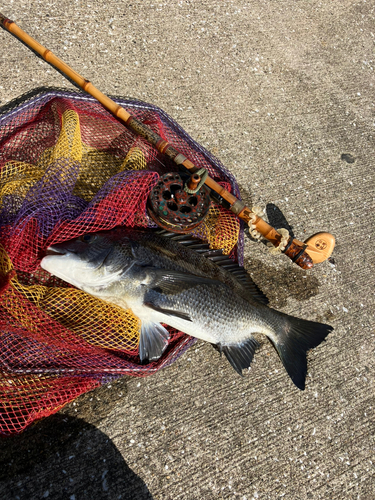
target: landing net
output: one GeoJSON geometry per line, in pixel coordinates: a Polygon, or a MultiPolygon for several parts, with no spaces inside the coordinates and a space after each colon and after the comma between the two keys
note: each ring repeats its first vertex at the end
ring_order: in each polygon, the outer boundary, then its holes
{"type": "MultiPolygon", "coordinates": [[[[138,357],[139,321],[132,313],[88,295],[41,269],[40,263],[48,246],[95,231],[111,229],[118,225],[139,228],[156,227],[146,212],[146,202],[150,190],[164,173],[177,170],[177,166],[128,129],[87,94],[49,89],[24,96],[0,111],[0,434],[6,435],[18,433],[35,420],[50,415],[81,394],[123,375],[147,376],[172,363],[196,340],[169,327],[171,337],[168,348],[157,362],[142,365],[138,357]]],[[[161,109],[139,101],[115,98],[116,102],[155,131],[199,167],[207,169],[211,177],[239,198],[239,191],[234,177],[214,158],[161,109]]],[[[191,233],[209,243],[212,248],[219,248],[241,263],[243,234],[239,220],[229,211],[212,203],[207,220],[191,233]]]]}

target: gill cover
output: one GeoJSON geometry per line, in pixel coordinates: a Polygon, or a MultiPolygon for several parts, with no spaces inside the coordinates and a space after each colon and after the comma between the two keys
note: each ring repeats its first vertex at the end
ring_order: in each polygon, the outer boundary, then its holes
{"type": "Polygon", "coordinates": [[[88,287],[92,288],[103,287],[117,280],[122,273],[124,267],[119,264],[121,259],[115,258],[115,248],[113,242],[104,236],[93,234],[88,234],[81,237],[65,242],[55,244],[47,249],[47,255],[41,260],[41,267],[52,274],[83,290],[88,287]]]}

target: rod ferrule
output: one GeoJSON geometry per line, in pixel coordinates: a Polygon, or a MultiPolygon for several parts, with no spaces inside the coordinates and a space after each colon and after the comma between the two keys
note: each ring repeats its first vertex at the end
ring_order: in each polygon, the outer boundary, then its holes
{"type": "Polygon", "coordinates": [[[187,158],[185,156],[180,153],[174,158],[174,162],[178,165],[182,164],[187,158]]]}
{"type": "Polygon", "coordinates": [[[234,214],[239,215],[246,207],[246,206],[241,200],[237,200],[233,205],[231,205],[230,209],[234,214]]]}

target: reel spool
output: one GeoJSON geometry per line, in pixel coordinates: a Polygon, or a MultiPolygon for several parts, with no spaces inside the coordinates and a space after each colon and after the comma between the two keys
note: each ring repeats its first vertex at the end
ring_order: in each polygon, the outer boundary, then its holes
{"type": "Polygon", "coordinates": [[[210,190],[204,185],[196,192],[192,194],[188,194],[184,189],[187,181],[188,188],[192,190],[196,189],[200,181],[200,176],[196,174],[190,176],[174,172],[170,172],[160,177],[158,182],[151,191],[148,200],[148,212],[153,221],[161,227],[166,230],[181,234],[189,232],[201,224],[208,213],[210,205],[210,190]]]}

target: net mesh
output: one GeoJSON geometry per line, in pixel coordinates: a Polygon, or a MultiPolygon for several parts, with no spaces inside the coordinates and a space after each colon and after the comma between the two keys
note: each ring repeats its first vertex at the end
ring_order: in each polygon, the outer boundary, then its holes
{"type": "MultiPolygon", "coordinates": [[[[145,211],[149,191],[163,173],[177,170],[176,165],[141,138],[131,132],[92,98],[80,93],[61,91],[53,89],[34,93],[0,111],[0,433],[6,435],[19,432],[36,419],[52,414],[80,394],[122,375],[146,376],[174,362],[195,340],[169,327],[171,338],[167,349],[158,361],[143,365],[138,358],[139,320],[132,313],[88,295],[40,269],[40,261],[49,245],[91,232],[110,229],[119,225],[142,228],[155,226],[145,211]]],[[[198,166],[208,169],[209,175],[239,197],[236,181],[218,161],[193,140],[160,108],[134,100],[116,99],[127,111],[150,127],[198,166]]],[[[239,221],[230,211],[212,204],[205,222],[193,231],[194,235],[208,242],[212,248],[220,248],[241,262],[242,254],[242,233],[239,221]]]]}

